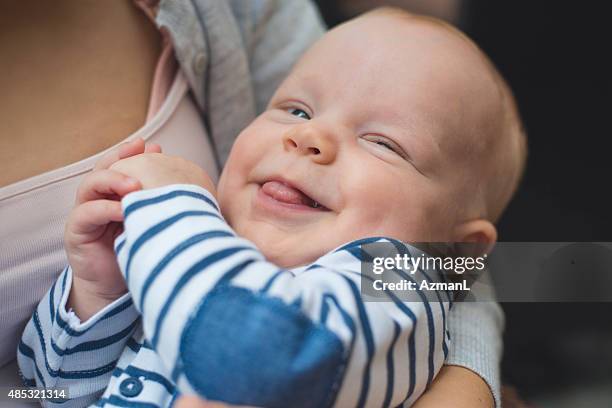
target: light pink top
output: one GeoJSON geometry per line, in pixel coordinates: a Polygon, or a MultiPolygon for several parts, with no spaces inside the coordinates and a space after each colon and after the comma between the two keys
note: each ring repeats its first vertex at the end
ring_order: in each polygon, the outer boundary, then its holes
{"type": "MultiPolygon", "coordinates": [[[[63,246],[64,223],[75,201],[75,191],[83,176],[90,171],[105,151],[78,162],[0,188],[0,286],[0,366],[4,366],[16,357],[16,348],[23,328],[39,301],[65,266],[67,262],[63,246]]],[[[138,130],[123,141],[128,141],[140,137],[146,141],[161,144],[164,153],[181,156],[200,165],[216,180],[218,173],[207,134],[196,106],[189,93],[187,83],[181,72],[176,70],[176,64],[170,44],[167,40],[156,69],[146,123],[138,130]]],[[[15,364],[0,368],[0,385],[16,382],[15,364]]]]}

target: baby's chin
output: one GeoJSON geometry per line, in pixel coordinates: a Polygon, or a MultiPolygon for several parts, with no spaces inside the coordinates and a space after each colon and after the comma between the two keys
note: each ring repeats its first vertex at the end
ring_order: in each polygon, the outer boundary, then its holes
{"type": "Polygon", "coordinates": [[[250,238],[246,236],[242,237],[248,239],[256,245],[268,262],[270,262],[282,268],[289,269],[311,264],[319,258],[329,252],[321,248],[314,248],[303,245],[289,245],[276,241],[272,243],[268,240],[257,239],[257,237],[250,238]]]}
{"type": "Polygon", "coordinates": [[[271,250],[262,250],[263,254],[268,261],[282,268],[289,269],[311,264],[326,253],[325,251],[321,251],[315,255],[295,252],[288,253],[273,249],[271,250]]]}

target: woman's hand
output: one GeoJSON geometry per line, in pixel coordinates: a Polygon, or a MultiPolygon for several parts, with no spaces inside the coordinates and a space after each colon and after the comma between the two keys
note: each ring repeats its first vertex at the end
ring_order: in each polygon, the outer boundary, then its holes
{"type": "Polygon", "coordinates": [[[482,378],[470,370],[466,368],[458,366],[444,365],[441,370],[425,393],[414,403],[413,408],[435,408],[442,407],[465,408],[490,408],[495,406],[493,397],[489,388],[482,378]]]}

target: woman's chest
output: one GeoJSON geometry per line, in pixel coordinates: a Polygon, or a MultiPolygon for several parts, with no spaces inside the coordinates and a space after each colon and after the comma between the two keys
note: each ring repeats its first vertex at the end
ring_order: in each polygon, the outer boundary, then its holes
{"type": "Polygon", "coordinates": [[[127,2],[115,2],[115,7],[104,7],[103,12],[112,14],[113,24],[100,24],[96,22],[95,10],[62,10],[68,14],[55,24],[53,16],[58,10],[46,10],[48,17],[39,15],[42,11],[33,11],[21,20],[20,14],[14,11],[0,34],[0,54],[2,62],[0,109],[0,187],[75,162],[112,146],[139,128],[145,121],[153,75],[160,48],[160,35],[142,12],[127,2]],[[71,12],[80,14],[72,16],[71,12]]]}

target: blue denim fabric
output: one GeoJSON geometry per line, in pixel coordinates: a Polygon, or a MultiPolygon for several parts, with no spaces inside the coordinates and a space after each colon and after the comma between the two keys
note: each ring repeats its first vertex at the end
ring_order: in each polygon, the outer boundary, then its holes
{"type": "Polygon", "coordinates": [[[296,307],[287,305],[279,300],[236,287],[221,286],[209,294],[188,324],[181,345],[182,368],[189,382],[202,396],[215,400],[266,407],[324,407],[333,404],[346,362],[344,348],[338,337],[324,326],[312,322],[296,307]]]}

